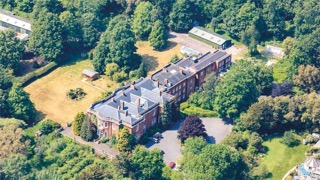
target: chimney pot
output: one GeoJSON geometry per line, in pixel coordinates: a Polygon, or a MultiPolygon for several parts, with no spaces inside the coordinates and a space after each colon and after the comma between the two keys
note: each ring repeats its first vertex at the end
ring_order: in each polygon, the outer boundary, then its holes
{"type": "Polygon", "coordinates": [[[184,73],[183,69],[180,68],[179,70],[182,75],[184,75],[184,73]]]}
{"type": "Polygon", "coordinates": [[[140,106],[140,103],[141,101],[139,97],[136,101],[137,106],[140,106]]]}
{"type": "Polygon", "coordinates": [[[126,95],[124,91],[121,91],[121,93],[123,96],[127,96],[126,95]]]}
{"type": "Polygon", "coordinates": [[[168,82],[168,79],[164,79],[164,83],[167,84],[168,84],[169,80],[168,82]]]}

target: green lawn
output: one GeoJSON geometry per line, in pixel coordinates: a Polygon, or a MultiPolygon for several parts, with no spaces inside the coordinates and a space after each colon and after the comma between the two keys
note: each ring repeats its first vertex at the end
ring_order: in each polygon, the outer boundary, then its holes
{"type": "Polygon", "coordinates": [[[305,151],[307,150],[307,146],[301,144],[292,148],[290,148],[280,142],[280,138],[273,138],[265,142],[262,144],[268,148],[268,152],[267,152],[265,157],[262,161],[259,168],[260,168],[262,164],[266,165],[268,170],[272,175],[269,179],[273,179],[277,180],[282,179],[282,178],[287,172],[288,171],[296,165],[304,161],[305,157],[305,151]]]}
{"type": "Polygon", "coordinates": [[[283,60],[279,60],[276,64],[273,69],[273,76],[275,81],[279,83],[283,82],[288,77],[287,72],[288,67],[290,67],[290,62],[283,60]]]}

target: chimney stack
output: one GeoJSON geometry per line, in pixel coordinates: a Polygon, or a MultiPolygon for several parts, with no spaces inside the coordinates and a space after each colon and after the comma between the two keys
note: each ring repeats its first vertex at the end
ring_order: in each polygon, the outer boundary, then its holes
{"type": "Polygon", "coordinates": [[[124,91],[121,91],[121,93],[123,96],[127,96],[126,95],[124,91]]]}
{"type": "Polygon", "coordinates": [[[155,86],[158,87],[159,87],[159,81],[157,80],[155,81],[154,82],[155,86]]]}
{"type": "Polygon", "coordinates": [[[164,79],[164,83],[167,84],[169,83],[168,79],[164,79]]]}
{"type": "Polygon", "coordinates": [[[180,68],[179,70],[182,75],[184,75],[184,73],[183,69],[180,68]]]}
{"type": "Polygon", "coordinates": [[[125,104],[125,102],[121,102],[121,110],[124,110],[125,104]]]}
{"type": "Polygon", "coordinates": [[[140,106],[141,101],[139,97],[136,101],[137,106],[140,106]]]}
{"type": "Polygon", "coordinates": [[[130,89],[135,90],[137,89],[135,87],[132,83],[130,86],[130,89]]]}
{"type": "Polygon", "coordinates": [[[165,72],[168,72],[167,68],[163,68],[164,73],[165,72]]]}
{"type": "Polygon", "coordinates": [[[128,116],[128,111],[126,110],[125,112],[125,116],[128,116]]]}
{"type": "Polygon", "coordinates": [[[112,102],[115,102],[115,98],[113,97],[111,98],[112,102]]]}
{"type": "Polygon", "coordinates": [[[121,110],[121,106],[119,104],[118,109],[119,110],[121,110]]]}
{"type": "Polygon", "coordinates": [[[158,93],[161,98],[162,95],[162,91],[160,89],[159,93],[158,93]]]}

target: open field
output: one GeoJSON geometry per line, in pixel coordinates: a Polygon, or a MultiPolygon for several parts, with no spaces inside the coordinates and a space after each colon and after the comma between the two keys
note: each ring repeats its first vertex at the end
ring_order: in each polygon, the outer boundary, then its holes
{"type": "Polygon", "coordinates": [[[162,67],[167,64],[174,55],[179,55],[177,56],[182,57],[180,51],[181,45],[176,43],[169,40],[168,42],[168,46],[165,50],[159,51],[154,50],[152,46],[151,48],[149,41],[139,41],[135,44],[138,48],[137,53],[141,56],[143,61],[146,63],[148,71],[150,73],[154,72],[162,67]]]}
{"type": "MultiPolygon", "coordinates": [[[[37,80],[24,88],[30,95],[32,102],[34,102],[37,110],[40,111],[39,119],[47,118],[55,121],[59,123],[65,127],[67,122],[71,122],[76,114],[81,111],[86,111],[89,107],[91,103],[98,99],[102,92],[103,91],[82,82],[81,81],[82,78],[81,73],[83,69],[88,68],[94,68],[89,60],[82,60],[71,62],[58,68],[49,74],[37,80]],[[70,100],[65,94],[70,90],[78,87],[83,88],[87,94],[84,98],[79,101],[70,100]]],[[[103,76],[98,80],[94,81],[93,84],[105,90],[109,91],[113,91],[118,85],[110,80],[103,76]]]]}
{"type": "Polygon", "coordinates": [[[264,164],[267,168],[270,173],[273,174],[267,179],[273,179],[277,180],[282,179],[283,176],[293,167],[301,163],[305,160],[305,155],[304,155],[307,148],[307,146],[301,144],[297,146],[290,148],[280,142],[280,138],[274,138],[272,139],[267,141],[262,144],[267,147],[268,151],[265,158],[261,161],[260,167],[264,164]]]}

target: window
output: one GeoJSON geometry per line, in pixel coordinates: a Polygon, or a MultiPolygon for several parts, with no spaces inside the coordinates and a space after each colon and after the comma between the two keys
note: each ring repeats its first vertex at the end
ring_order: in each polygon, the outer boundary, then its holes
{"type": "Polygon", "coordinates": [[[191,78],[190,83],[192,83],[192,79],[191,78]]]}
{"type": "Polygon", "coordinates": [[[183,88],[183,94],[185,92],[185,88],[183,88]]]}
{"type": "Polygon", "coordinates": [[[190,89],[191,91],[193,87],[191,85],[190,89]]]}
{"type": "Polygon", "coordinates": [[[146,125],[143,125],[143,133],[147,132],[146,131],[146,125]]]}
{"type": "Polygon", "coordinates": [[[104,124],[105,129],[106,128],[108,127],[108,123],[106,121],[104,124]]]}
{"type": "Polygon", "coordinates": [[[152,121],[152,125],[155,125],[156,123],[156,118],[153,118],[152,121]]]}
{"type": "Polygon", "coordinates": [[[178,91],[178,87],[176,87],[175,90],[178,91]]]}
{"type": "Polygon", "coordinates": [[[172,93],[175,93],[175,89],[174,90],[173,88],[172,93]]]}
{"type": "Polygon", "coordinates": [[[136,140],[139,140],[140,139],[140,135],[139,134],[135,136],[136,140]]]}
{"type": "Polygon", "coordinates": [[[185,94],[183,94],[183,99],[185,99],[185,94]]]}
{"type": "Polygon", "coordinates": [[[185,84],[187,83],[183,82],[183,86],[187,85],[185,84]]]}
{"type": "Polygon", "coordinates": [[[201,71],[200,75],[203,76],[203,71],[201,71]]]}
{"type": "Polygon", "coordinates": [[[139,131],[139,123],[136,127],[136,132],[139,131]]]}
{"type": "Polygon", "coordinates": [[[113,122],[112,127],[112,129],[115,130],[116,128],[116,126],[113,122]]]}
{"type": "Polygon", "coordinates": [[[181,85],[179,85],[179,91],[181,89],[181,85]]]}
{"type": "Polygon", "coordinates": [[[153,116],[157,115],[156,114],[156,110],[154,108],[153,112],[153,116]]]}

